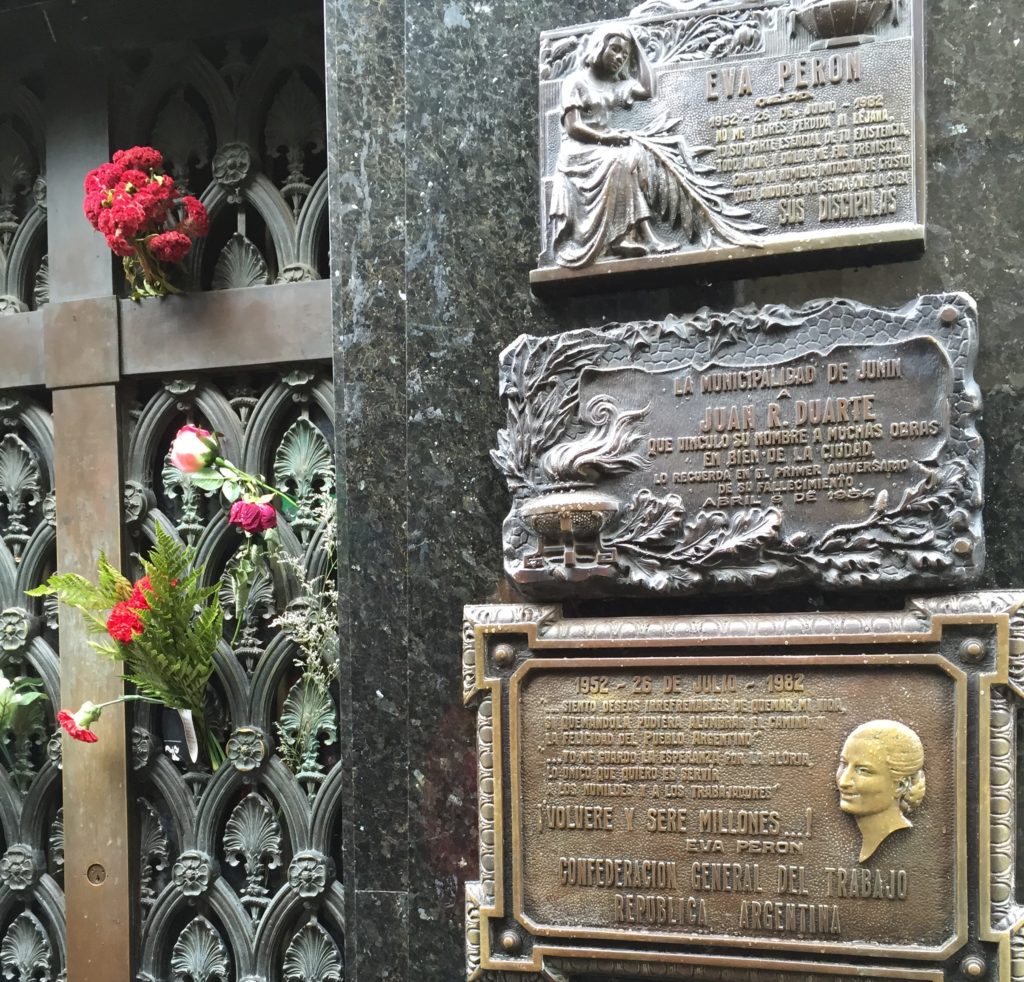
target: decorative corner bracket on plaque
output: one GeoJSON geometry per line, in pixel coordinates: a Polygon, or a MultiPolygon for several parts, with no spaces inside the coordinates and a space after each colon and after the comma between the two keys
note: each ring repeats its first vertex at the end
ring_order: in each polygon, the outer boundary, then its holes
{"type": "Polygon", "coordinates": [[[919,251],[924,242],[923,0],[705,0],[647,0],[621,21],[586,24],[542,33],[540,48],[541,253],[530,280],[535,288],[570,287],[637,274],[667,273],[685,266],[731,263],[822,251],[877,249],[919,251]]]}
{"type": "Polygon", "coordinates": [[[791,975],[823,981],[841,976],[939,981],[959,976],[1016,982],[1024,944],[1024,908],[1016,898],[1016,716],[1024,698],[1024,594],[990,592],[911,600],[904,611],[566,619],[558,607],[484,606],[467,608],[463,651],[467,702],[478,712],[480,880],[466,885],[467,978],[484,982],[567,982],[606,975],[690,980],[715,969],[769,982],[791,975]]]}
{"type": "Polygon", "coordinates": [[[547,337],[520,336],[500,357],[500,391],[508,416],[492,456],[514,496],[503,530],[505,569],[521,591],[535,598],[625,595],[680,595],[735,588],[768,590],[806,581],[826,589],[962,587],[978,579],[985,559],[981,518],[983,447],[976,426],[982,398],[972,376],[977,344],[977,313],[972,298],[960,293],[921,297],[898,310],[880,309],[841,299],[822,300],[794,309],[778,306],[613,325],[547,337]]]}

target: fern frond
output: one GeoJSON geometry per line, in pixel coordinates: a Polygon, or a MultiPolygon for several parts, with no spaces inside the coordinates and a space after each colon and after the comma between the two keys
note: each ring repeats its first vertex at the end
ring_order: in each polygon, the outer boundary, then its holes
{"type": "Polygon", "coordinates": [[[96,611],[104,609],[103,596],[97,586],[78,574],[70,573],[55,573],[43,584],[31,590],[25,591],[26,595],[32,597],[40,597],[55,594],[62,603],[84,611],[96,611]]]}
{"type": "Polygon", "coordinates": [[[99,580],[98,591],[104,602],[103,607],[112,608],[119,602],[127,600],[131,597],[133,587],[131,582],[118,570],[111,565],[102,551],[97,564],[98,582],[99,580]]]}
{"type": "Polygon", "coordinates": [[[150,580],[149,609],[140,611],[144,631],[125,646],[124,675],[142,694],[158,700],[171,708],[187,709],[202,715],[206,688],[213,673],[213,655],[222,636],[223,616],[217,598],[217,588],[201,586],[203,568],[192,568],[195,553],[158,526],[156,544],[142,563],[150,580]]]}

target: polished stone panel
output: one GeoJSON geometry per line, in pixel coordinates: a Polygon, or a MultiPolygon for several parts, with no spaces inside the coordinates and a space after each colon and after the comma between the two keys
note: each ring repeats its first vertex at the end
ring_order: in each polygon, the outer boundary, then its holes
{"type": "MultiPolygon", "coordinates": [[[[928,250],[915,262],[715,283],[689,281],[664,289],[539,302],[529,293],[528,277],[538,258],[536,48],[540,30],[623,15],[631,5],[604,0],[495,0],[417,0],[406,5],[365,0],[327,0],[334,268],[342,473],[349,504],[342,534],[348,559],[343,684],[351,699],[344,757],[351,765],[345,845],[349,979],[380,979],[381,937],[390,937],[388,978],[454,982],[463,976],[463,883],[476,877],[475,786],[472,718],[461,706],[459,652],[462,604],[510,598],[503,585],[499,530],[510,500],[487,455],[504,418],[497,395],[498,353],[520,333],[537,334],[749,303],[797,305],[823,296],[844,296],[875,305],[899,306],[913,295],[966,289],[977,300],[982,331],[976,376],[986,400],[988,566],[983,586],[1024,584],[1021,552],[1024,365],[1019,232],[1024,214],[1018,186],[1024,146],[1019,10],[1015,0],[928,2],[928,250]],[[404,903],[373,904],[381,890],[398,892],[404,903]]],[[[803,609],[846,603],[901,605],[901,598],[853,598],[797,593],[771,602],[803,609]]],[[[718,601],[714,609],[764,606],[764,602],[718,601]]],[[[693,609],[692,602],[676,601],[671,610],[693,609]]]]}

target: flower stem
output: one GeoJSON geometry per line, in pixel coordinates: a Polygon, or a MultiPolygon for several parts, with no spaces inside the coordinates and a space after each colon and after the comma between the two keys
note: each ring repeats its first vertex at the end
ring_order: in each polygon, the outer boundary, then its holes
{"type": "Polygon", "coordinates": [[[161,701],[153,698],[138,694],[127,694],[112,700],[98,704],[94,704],[94,709],[102,710],[107,707],[117,704],[132,701],[141,701],[158,705],[164,705],[161,701]]]}
{"type": "Polygon", "coordinates": [[[229,470],[238,476],[255,485],[275,494],[294,508],[298,508],[298,503],[285,493],[278,488],[265,482],[251,474],[242,470],[232,463],[224,458],[219,456],[215,458],[214,462],[218,467],[222,467],[229,470]]]}
{"type": "Polygon", "coordinates": [[[194,718],[200,737],[200,742],[206,749],[209,759],[212,772],[216,772],[226,759],[223,750],[206,722],[205,716],[194,713],[194,718]]]}

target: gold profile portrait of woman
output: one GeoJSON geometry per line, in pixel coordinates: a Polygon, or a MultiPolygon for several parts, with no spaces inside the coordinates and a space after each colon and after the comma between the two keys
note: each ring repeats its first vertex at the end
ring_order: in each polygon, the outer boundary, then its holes
{"type": "Polygon", "coordinates": [[[850,733],[843,746],[836,775],[840,808],[856,820],[862,839],[859,862],[867,861],[892,832],[913,826],[909,816],[923,801],[925,793],[924,752],[921,740],[913,730],[904,724],[893,720],[875,720],[863,724],[850,733]]]}

